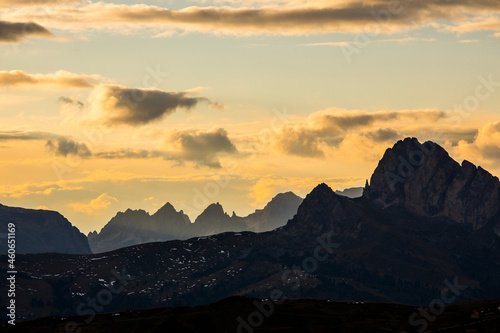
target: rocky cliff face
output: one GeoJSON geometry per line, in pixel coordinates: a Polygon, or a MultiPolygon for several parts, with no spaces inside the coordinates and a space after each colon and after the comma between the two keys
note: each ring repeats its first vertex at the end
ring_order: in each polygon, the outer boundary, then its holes
{"type": "Polygon", "coordinates": [[[37,210],[9,207],[0,205],[0,223],[2,230],[0,241],[1,254],[7,254],[7,225],[11,222],[15,224],[16,232],[16,253],[20,254],[25,253],[53,253],[76,254],[90,254],[91,252],[87,238],[63,216],[59,213],[54,211],[37,210]]]}
{"type": "Polygon", "coordinates": [[[493,176],[485,170],[467,161],[463,161],[461,165],[454,161],[442,147],[432,142],[426,142],[422,144],[415,138],[407,138],[402,141],[398,141],[392,148],[388,148],[371,177],[370,184],[365,187],[363,197],[374,200],[387,207],[394,205],[402,206],[412,211],[429,216],[443,215],[459,223],[469,224],[475,230],[481,229],[489,221],[496,216],[500,207],[500,186],[498,178],[493,176]]]}

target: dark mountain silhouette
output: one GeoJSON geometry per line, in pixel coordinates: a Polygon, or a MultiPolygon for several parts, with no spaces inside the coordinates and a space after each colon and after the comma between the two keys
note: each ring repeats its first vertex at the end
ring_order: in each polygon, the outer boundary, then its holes
{"type": "Polygon", "coordinates": [[[143,210],[128,210],[124,212],[120,212],[107,223],[99,234],[95,231],[88,234],[89,243],[94,254],[110,251],[128,246],[152,242],[164,241],[177,239],[184,240],[192,237],[207,236],[230,231],[250,231],[259,232],[268,231],[283,226],[297,211],[302,199],[291,192],[276,195],[262,210],[257,210],[246,217],[239,217],[233,212],[231,217],[224,211],[222,206],[218,203],[211,204],[197,217],[194,223],[181,211],[177,212],[169,202],[151,216],[143,210]]]}
{"type": "Polygon", "coordinates": [[[10,207],[0,205],[0,223],[2,230],[0,237],[0,246],[2,254],[6,254],[8,249],[7,244],[8,223],[15,223],[16,254],[31,253],[58,253],[89,254],[91,253],[87,238],[63,216],[59,213],[54,211],[38,210],[10,207]]]}
{"type": "Polygon", "coordinates": [[[468,161],[464,160],[461,165],[454,161],[442,147],[432,142],[420,143],[414,138],[408,138],[403,141],[399,141],[393,148],[386,151],[371,178],[370,185],[364,189],[364,197],[377,201],[386,207],[390,205],[397,205],[427,216],[445,216],[459,223],[470,225],[475,231],[483,228],[493,217],[497,216],[500,206],[500,185],[499,180],[481,167],[477,167],[468,161]]]}
{"type": "MultiPolygon", "coordinates": [[[[18,312],[26,319],[49,315],[67,316],[75,314],[78,304],[117,283],[114,269],[129,277],[123,290],[102,311],[114,311],[122,309],[206,304],[234,295],[270,298],[277,289],[288,298],[311,297],[338,300],[372,301],[426,305],[438,298],[449,302],[500,297],[500,238],[494,231],[500,219],[478,200],[482,195],[473,191],[475,182],[488,177],[477,168],[474,176],[456,197],[462,200],[469,219],[457,219],[446,198],[451,197],[460,174],[470,169],[458,168],[438,144],[415,170],[400,178],[392,191],[386,171],[396,175],[400,153],[409,158],[414,150],[423,149],[417,139],[405,139],[386,151],[362,197],[354,199],[338,195],[325,184],[318,185],[303,201],[294,217],[283,227],[265,233],[231,232],[205,237],[133,246],[102,254],[83,256],[59,255],[23,255],[16,259],[21,270],[16,281],[25,292],[16,299],[18,312]],[[428,190],[419,189],[415,179],[421,179],[420,186],[428,190]],[[472,209],[472,202],[477,202],[478,209],[472,209]]],[[[220,208],[215,205],[210,212],[222,217],[220,208]]],[[[497,180],[493,177],[486,187],[495,189],[497,180]]],[[[485,198],[489,201],[496,196],[493,189],[485,198]]],[[[3,285],[0,289],[0,298],[7,293],[3,285]]],[[[0,263],[1,269],[6,269],[5,257],[0,263]]]]}

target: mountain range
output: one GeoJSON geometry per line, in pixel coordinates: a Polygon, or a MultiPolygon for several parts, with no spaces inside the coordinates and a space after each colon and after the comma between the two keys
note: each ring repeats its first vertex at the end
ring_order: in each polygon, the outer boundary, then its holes
{"type": "Polygon", "coordinates": [[[218,203],[210,204],[192,223],[187,215],[182,211],[177,211],[169,202],[152,215],[142,210],[128,210],[124,212],[120,212],[107,223],[99,233],[95,231],[88,234],[88,239],[93,253],[102,253],[129,246],[146,243],[172,240],[177,239],[183,240],[194,237],[207,236],[229,231],[237,232],[242,231],[264,232],[283,226],[296,212],[303,199],[290,192],[277,194],[264,208],[244,217],[240,217],[233,213],[231,217],[224,211],[222,206],[218,203]]]}
{"type": "MultiPolygon", "coordinates": [[[[287,298],[311,297],[338,300],[370,301],[426,305],[438,298],[454,301],[500,297],[500,251],[498,178],[465,160],[461,165],[454,161],[442,147],[432,142],[420,143],[416,138],[408,138],[398,142],[386,151],[360,197],[354,199],[338,195],[325,184],[320,184],[303,200],[294,216],[284,226],[269,232],[227,232],[210,236],[137,245],[101,254],[87,255],[21,255],[17,257],[18,270],[17,283],[23,292],[16,300],[20,320],[46,316],[68,316],[82,313],[82,304],[112,288],[121,280],[123,287],[100,311],[106,312],[163,306],[204,305],[236,294],[272,300],[278,293],[287,298]],[[449,291],[454,290],[454,296],[450,298],[449,291]]],[[[5,301],[6,287],[0,286],[0,301],[5,301]]],[[[220,214],[221,209],[214,205],[207,214],[220,214]]],[[[0,262],[1,271],[7,271],[5,257],[0,262]]]]}

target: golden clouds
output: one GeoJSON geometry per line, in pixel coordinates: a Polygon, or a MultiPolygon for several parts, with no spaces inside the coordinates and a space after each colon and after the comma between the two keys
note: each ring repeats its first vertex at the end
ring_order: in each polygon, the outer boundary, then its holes
{"type": "Polygon", "coordinates": [[[390,126],[398,126],[406,122],[433,123],[446,117],[446,112],[435,110],[411,110],[370,112],[355,110],[348,110],[331,108],[313,113],[306,118],[303,122],[283,127],[271,136],[272,145],[275,150],[284,154],[306,157],[324,158],[326,150],[330,147],[344,147],[346,143],[357,138],[359,148],[370,143],[386,143],[397,139],[401,135],[390,126]]]}
{"type": "Polygon", "coordinates": [[[95,215],[99,214],[104,210],[111,206],[112,203],[119,201],[114,197],[110,196],[105,193],[101,194],[101,195],[87,203],[73,203],[69,204],[72,209],[76,212],[81,212],[85,213],[89,215],[95,215]]]}
{"type": "Polygon", "coordinates": [[[53,89],[67,89],[71,88],[86,89],[92,88],[96,83],[105,80],[99,75],[81,75],[61,70],[54,73],[44,74],[30,74],[20,70],[15,70],[11,71],[0,71],[0,87],[32,88],[53,89]]]}
{"type": "Polygon", "coordinates": [[[212,6],[202,7],[194,6],[181,9],[172,9],[141,4],[128,5],[99,2],[59,9],[55,7],[50,7],[41,12],[31,7],[23,8],[12,12],[9,17],[15,20],[31,18],[38,19],[46,19],[48,26],[66,30],[85,29],[110,29],[126,25],[139,29],[147,27],[166,30],[170,33],[175,29],[223,34],[244,35],[267,34],[290,35],[301,35],[343,32],[383,31],[388,33],[406,30],[432,24],[439,20],[447,20],[459,23],[475,15],[479,22],[483,13],[499,14],[500,4],[496,1],[486,0],[478,1],[464,0],[402,1],[386,0],[364,1],[334,1],[312,0],[314,1],[280,1],[274,2],[252,1],[256,6],[248,7],[248,1],[234,1],[233,4],[242,6],[212,6]]]}

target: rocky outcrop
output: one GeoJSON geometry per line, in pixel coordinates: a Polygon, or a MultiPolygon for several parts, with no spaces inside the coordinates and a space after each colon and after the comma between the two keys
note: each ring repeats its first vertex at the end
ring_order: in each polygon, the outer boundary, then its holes
{"type": "Polygon", "coordinates": [[[478,167],[467,161],[463,161],[461,165],[454,161],[442,147],[435,143],[429,141],[422,144],[415,138],[407,138],[403,141],[399,141],[391,148],[387,149],[383,157],[380,161],[363,193],[364,197],[375,201],[387,207],[394,205],[402,206],[412,211],[429,216],[443,215],[459,223],[469,224],[475,230],[481,229],[497,214],[500,207],[500,184],[498,179],[482,168],[478,167]]]}
{"type": "Polygon", "coordinates": [[[323,183],[315,188],[307,195],[293,219],[288,222],[284,229],[285,234],[302,240],[308,235],[315,237],[321,235],[328,237],[332,236],[337,240],[344,240],[350,238],[356,238],[361,226],[360,223],[363,218],[368,218],[361,206],[351,199],[337,194],[327,185],[323,183]]]}
{"type": "Polygon", "coordinates": [[[7,227],[9,223],[14,223],[15,227],[15,241],[17,254],[29,253],[33,254],[38,253],[90,254],[91,252],[87,238],[60,213],[53,211],[27,209],[11,207],[0,205],[0,223],[2,230],[0,238],[0,242],[1,254],[6,254],[8,249],[7,244],[7,227]]]}

